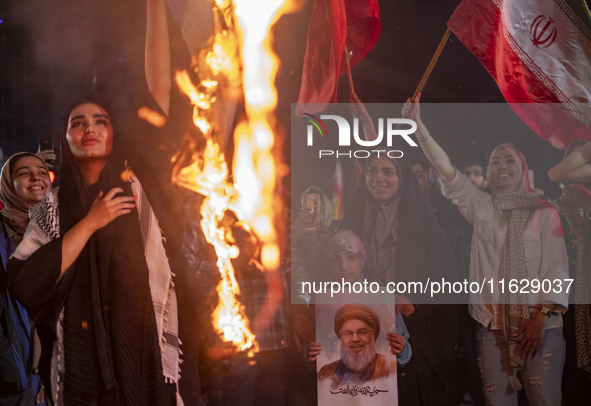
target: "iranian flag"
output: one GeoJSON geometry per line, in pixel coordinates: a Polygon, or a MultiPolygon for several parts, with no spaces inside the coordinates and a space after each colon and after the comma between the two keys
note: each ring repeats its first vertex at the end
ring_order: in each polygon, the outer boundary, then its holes
{"type": "Polygon", "coordinates": [[[574,140],[591,140],[591,63],[591,14],[585,0],[463,0],[456,9],[448,23],[448,27],[479,60],[493,77],[506,100],[525,123],[550,144],[563,149],[574,140]]]}

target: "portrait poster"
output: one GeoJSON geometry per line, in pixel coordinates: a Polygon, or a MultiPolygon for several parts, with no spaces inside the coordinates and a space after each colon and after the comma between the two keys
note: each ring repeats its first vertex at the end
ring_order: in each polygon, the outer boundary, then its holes
{"type": "MultiPolygon", "coordinates": [[[[387,337],[388,332],[395,331],[395,304],[343,304],[341,299],[338,304],[316,304],[316,341],[322,345],[322,351],[317,360],[318,406],[379,405],[398,406],[397,376],[396,371],[396,356],[391,353],[387,337]],[[345,322],[354,318],[353,331],[345,322]],[[346,334],[350,335],[354,331],[356,337],[347,339],[346,334]],[[360,324],[358,318],[369,322],[365,325],[360,324]],[[355,370],[349,369],[348,364],[356,365],[355,370]],[[365,333],[366,337],[358,337],[360,332],[365,333]],[[335,330],[340,330],[340,339],[335,330]],[[340,324],[348,328],[347,333],[340,324]],[[351,344],[351,340],[359,342],[351,344]],[[357,356],[358,360],[350,360],[357,356]],[[373,320],[377,316],[377,322],[373,320]],[[364,331],[367,329],[376,331],[364,331]]],[[[358,296],[355,303],[361,303],[358,296]]]]}

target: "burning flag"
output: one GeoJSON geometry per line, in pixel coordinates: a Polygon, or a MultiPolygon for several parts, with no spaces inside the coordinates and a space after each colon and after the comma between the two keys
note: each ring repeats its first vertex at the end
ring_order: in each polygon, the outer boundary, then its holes
{"type": "MultiPolygon", "coordinates": [[[[274,115],[277,99],[274,84],[279,62],[271,50],[272,37],[270,29],[287,8],[285,0],[267,0],[262,5],[260,0],[216,0],[213,13],[215,30],[208,47],[200,51],[195,60],[195,70],[200,82],[195,85],[187,72],[177,72],[176,81],[182,91],[190,98],[194,108],[193,121],[205,137],[205,147],[199,149],[196,142],[189,142],[189,150],[181,151],[176,159],[173,179],[175,183],[205,196],[201,209],[202,220],[201,225],[207,241],[214,246],[218,259],[217,264],[221,277],[217,288],[219,302],[212,315],[212,322],[223,340],[231,342],[241,351],[256,347],[255,337],[249,328],[249,322],[239,301],[240,289],[235,277],[232,262],[240,253],[239,238],[235,232],[237,227],[244,231],[260,244],[260,251],[252,255],[251,262],[268,273],[278,273],[280,262],[280,236],[276,226],[281,222],[282,203],[276,192],[277,178],[286,174],[275,134],[276,126],[274,115]],[[225,140],[222,124],[216,119],[215,106],[220,90],[226,87],[241,88],[244,97],[246,114],[234,130],[234,154],[232,169],[229,168],[223,153],[225,140]]],[[[275,299],[268,299],[270,309],[277,305],[275,299]]]]}
{"type": "Polygon", "coordinates": [[[493,0],[463,0],[454,12],[448,23],[449,28],[480,61],[493,77],[506,100],[528,126],[555,147],[564,148],[576,139],[591,140],[591,132],[588,127],[591,123],[591,72],[589,68],[591,53],[591,14],[584,0],[539,0],[533,1],[493,0]]]}

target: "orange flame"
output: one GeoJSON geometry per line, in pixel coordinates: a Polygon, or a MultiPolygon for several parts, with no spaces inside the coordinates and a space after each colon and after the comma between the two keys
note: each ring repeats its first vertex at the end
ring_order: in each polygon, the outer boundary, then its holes
{"type": "Polygon", "coordinates": [[[194,162],[176,172],[174,180],[177,184],[207,196],[201,207],[202,220],[201,225],[207,240],[214,246],[218,258],[217,265],[222,277],[217,289],[220,300],[212,315],[212,320],[218,334],[241,350],[256,347],[255,337],[249,329],[249,322],[237,297],[240,293],[231,260],[239,255],[239,249],[225,220],[229,212],[249,231],[251,227],[261,241],[261,261],[266,271],[277,271],[280,263],[280,252],[276,225],[281,204],[275,193],[277,173],[275,169],[283,164],[273,155],[275,122],[274,113],[277,103],[277,95],[274,85],[279,63],[271,50],[271,28],[286,8],[285,0],[267,0],[262,5],[260,0],[215,0],[216,33],[212,38],[210,47],[200,53],[196,69],[201,81],[196,87],[186,72],[177,73],[176,80],[180,88],[191,100],[194,107],[193,121],[205,136],[206,145],[201,154],[193,154],[194,162]],[[233,163],[234,185],[229,181],[229,172],[220,144],[215,141],[216,124],[212,119],[212,109],[219,86],[226,83],[231,86],[242,85],[245,101],[246,119],[239,123],[234,132],[235,152],[233,163]]]}
{"type": "Polygon", "coordinates": [[[138,117],[146,121],[154,126],[158,128],[163,128],[166,123],[166,117],[159,113],[143,105],[138,111],[138,117]]]}
{"type": "Polygon", "coordinates": [[[235,132],[234,137],[236,148],[234,159],[235,186],[239,193],[239,204],[244,212],[245,219],[252,226],[262,243],[261,262],[266,270],[279,270],[280,252],[278,234],[274,224],[278,221],[276,208],[281,205],[275,192],[277,175],[276,168],[281,166],[281,162],[273,155],[275,122],[274,111],[277,105],[277,96],[275,81],[279,63],[272,49],[273,37],[270,33],[273,25],[289,7],[288,2],[284,0],[258,0],[255,5],[253,0],[235,0],[235,9],[238,35],[240,39],[243,62],[243,90],[245,97],[247,122],[240,123],[235,132]]]}

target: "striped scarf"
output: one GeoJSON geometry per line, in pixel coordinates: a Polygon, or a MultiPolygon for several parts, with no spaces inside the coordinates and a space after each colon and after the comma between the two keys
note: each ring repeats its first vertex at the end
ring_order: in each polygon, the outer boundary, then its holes
{"type": "MultiPolygon", "coordinates": [[[[177,384],[177,405],[183,404],[178,391],[178,381],[180,377],[180,355],[178,333],[177,306],[173,277],[166,255],[161,234],[156,219],[145,194],[136,178],[134,177],[131,188],[138,201],[139,222],[144,245],[145,258],[149,274],[149,286],[151,299],[158,335],[158,340],[163,379],[167,382],[177,384]]],[[[15,255],[16,259],[25,259],[41,246],[60,236],[57,190],[48,194],[33,216],[27,235],[15,255]]],[[[54,347],[51,369],[51,386],[54,403],[60,405],[64,404],[63,382],[66,378],[66,364],[64,354],[64,329],[64,309],[62,309],[56,330],[57,338],[54,347]]],[[[99,358],[99,363],[103,372],[103,380],[108,387],[113,384],[109,374],[105,375],[104,370],[112,368],[103,364],[113,362],[99,358]]],[[[114,256],[122,248],[124,252],[126,247],[113,247],[114,256]]],[[[100,345],[106,341],[98,337],[95,344],[100,345]]],[[[136,394],[135,399],[141,399],[141,395],[136,394]]],[[[94,327],[100,332],[99,325],[94,327]]],[[[102,353],[111,353],[107,349],[102,353]]],[[[117,337],[110,340],[116,341],[117,337]]]]}
{"type": "MultiPolygon", "coordinates": [[[[495,208],[508,216],[508,227],[505,239],[504,250],[500,272],[499,279],[512,280],[522,280],[526,278],[525,267],[524,233],[527,222],[533,214],[535,210],[550,205],[529,190],[529,185],[526,179],[528,171],[527,165],[518,189],[514,192],[498,191],[493,188],[492,199],[495,208]]],[[[523,368],[524,362],[519,355],[513,355],[517,342],[513,335],[523,323],[530,319],[530,311],[525,295],[518,293],[513,293],[508,289],[502,305],[504,335],[509,347],[510,360],[511,366],[518,370],[523,368]]]]}

